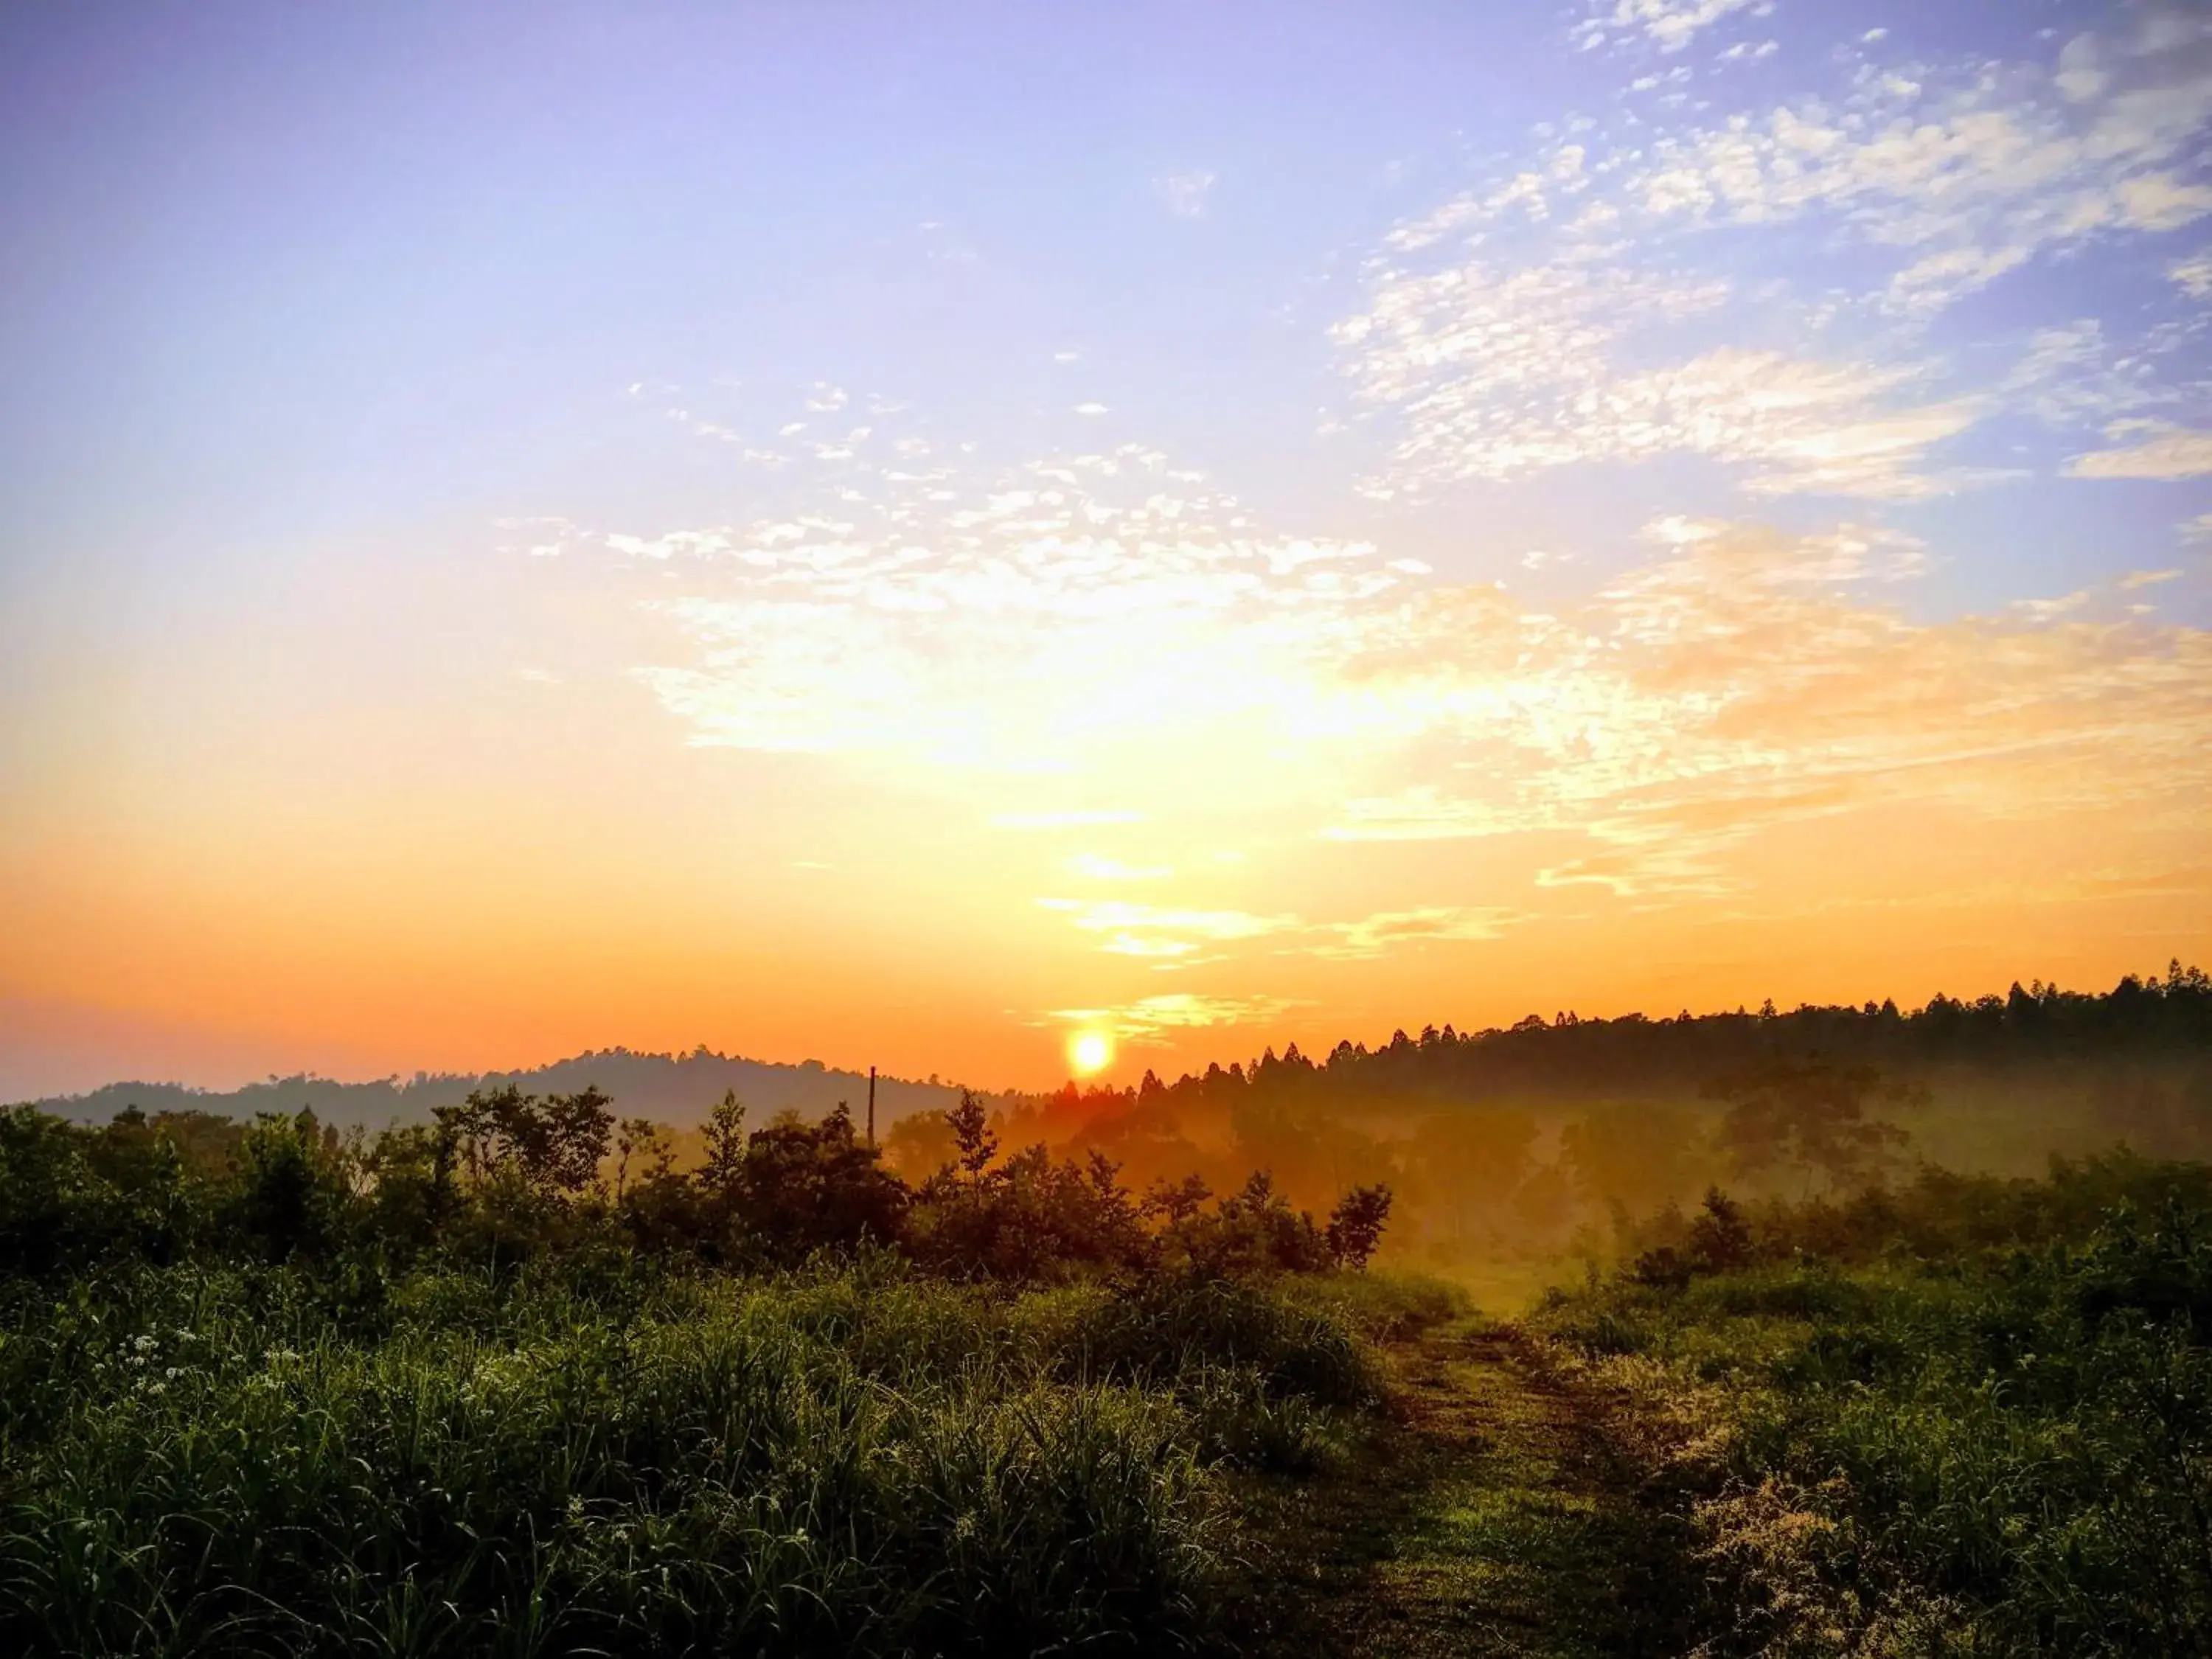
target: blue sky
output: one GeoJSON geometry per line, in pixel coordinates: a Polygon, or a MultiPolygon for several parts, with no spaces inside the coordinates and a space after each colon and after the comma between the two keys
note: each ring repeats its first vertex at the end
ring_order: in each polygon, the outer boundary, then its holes
{"type": "MultiPolygon", "coordinates": [[[[1139,1042],[1384,1003],[1425,972],[1480,1002],[1556,896],[1707,925],[1799,915],[1814,849],[1779,850],[1811,816],[1959,811],[2000,839],[2092,803],[2135,827],[2055,830],[2018,879],[2055,892],[2093,842],[2136,911],[2067,899],[2057,955],[2102,972],[2163,915],[2202,930],[2206,874],[2182,849],[2202,823],[2212,501],[2212,32],[2195,8],[1607,0],[1581,6],[481,6],[18,8],[0,20],[0,793],[17,818],[9,878],[43,888],[56,930],[127,934],[122,887],[52,863],[111,836],[185,889],[212,880],[201,846],[301,792],[379,823],[425,791],[544,788],[622,749],[628,787],[787,872],[838,813],[961,799],[973,820],[1150,824],[1150,848],[1066,843],[1001,893],[921,857],[873,892],[885,937],[960,931],[926,894],[1066,937],[976,993],[963,1042],[996,1055],[1074,1011],[1139,1042]],[[1189,874],[1268,861],[1277,878],[1210,895],[1189,874]],[[199,827],[167,845],[131,816],[155,799],[199,827]],[[1133,906],[1108,870],[1182,872],[1133,906]]],[[[224,1054],[382,1055],[394,1044],[182,992],[191,946],[148,989],[100,957],[51,972],[27,942],[2,981],[26,1030],[66,1007],[92,1031],[222,1030],[224,1054]]],[[[1733,985],[1774,957],[1753,933],[1608,994],[1733,985]]],[[[1883,830],[1859,836],[1866,903],[1905,879],[1883,830]]],[[[750,926],[781,903],[726,874],[701,878],[750,926]]],[[[567,878],[652,854],[610,827],[567,878]]],[[[428,924],[378,946],[415,961],[452,942],[428,924]]],[[[793,1008],[777,1038],[826,1043],[829,1015],[793,1008]]],[[[287,842],[306,891],[345,878],[287,842]]]]}
{"type": "MultiPolygon", "coordinates": [[[[21,11],[10,17],[3,195],[19,250],[7,276],[9,386],[0,405],[25,549],[172,533],[179,495],[216,536],[295,535],[303,516],[394,521],[535,497],[553,479],[667,507],[674,479],[647,475],[649,443],[611,399],[637,380],[766,423],[819,380],[915,404],[973,438],[1010,445],[1052,432],[1072,400],[1106,402],[1133,428],[1288,511],[1344,517],[1343,487],[1370,447],[1316,442],[1316,413],[1352,401],[1326,331],[1360,308],[1360,276],[1393,229],[1576,143],[1593,165],[1817,100],[1840,111],[1870,74],[1923,88],[1880,116],[1924,118],[1977,75],[2014,76],[1975,113],[2064,104],[2045,82],[2068,40],[2149,28],[2154,13],[2064,6],[1948,7],[1881,23],[1865,6],[1739,6],[1693,29],[1697,8],[1651,6],[1651,21],[1492,7],[945,8],[166,8],[21,11]],[[107,483],[124,471],[144,482],[137,513],[107,483]]],[[[1929,384],[1979,391],[2017,364],[2037,330],[2097,320],[2112,358],[2202,315],[2166,272],[2204,240],[2185,204],[2162,230],[2049,237],[2017,268],[1923,316],[1876,309],[1831,329],[1892,362],[1933,363],[1929,384]]],[[[1844,192],[1792,219],[1686,232],[1686,215],[1641,227],[1632,258],[1733,284],[1729,302],[1680,338],[1802,343],[1812,307],[1863,305],[1905,263],[1886,228],[1909,204],[1844,192]]],[[[2051,471],[2096,415],[2057,427],[2005,410],[1948,446],[1958,465],[2051,471]]],[[[2054,492],[2155,539],[2187,492],[2054,492]]],[[[2033,478],[1974,505],[2034,541],[2033,478]]],[[[2195,338],[2148,366],[2177,392],[2202,375],[2195,338]]],[[[2119,75],[2148,82],[2202,42],[2119,60],[2119,75]]],[[[1981,194],[2031,207],[2036,188],[1996,177],[1981,194]]],[[[2075,570],[2057,553],[2024,549],[2026,564],[2075,570]]]]}

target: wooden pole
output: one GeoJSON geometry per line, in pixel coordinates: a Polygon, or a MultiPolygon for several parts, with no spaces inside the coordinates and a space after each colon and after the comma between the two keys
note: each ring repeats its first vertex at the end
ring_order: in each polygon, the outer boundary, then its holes
{"type": "Polygon", "coordinates": [[[872,1146],[876,1139],[876,1114],[875,1110],[877,1068],[872,1064],[869,1077],[869,1088],[867,1102],[867,1132],[869,1142],[872,1146]]]}

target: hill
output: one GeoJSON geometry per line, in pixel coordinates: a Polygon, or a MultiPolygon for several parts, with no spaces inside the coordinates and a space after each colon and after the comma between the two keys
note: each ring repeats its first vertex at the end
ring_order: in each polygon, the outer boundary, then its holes
{"type": "MultiPolygon", "coordinates": [[[[533,1094],[565,1093],[595,1085],[619,1103],[623,1112],[683,1127],[697,1127],[714,1103],[732,1089],[760,1121],[787,1109],[817,1118],[844,1101],[859,1117],[868,1096],[866,1073],[830,1068],[816,1059],[783,1065],[720,1054],[702,1046],[687,1054],[642,1053],[619,1048],[585,1053],[534,1068],[476,1074],[428,1073],[349,1083],[309,1074],[275,1077],[228,1091],[202,1090],[175,1082],[118,1081],[87,1093],[31,1102],[43,1111],[78,1121],[105,1121],[133,1105],[150,1115],[195,1109],[245,1120],[264,1111],[292,1114],[310,1108],[326,1124],[372,1127],[428,1121],[434,1108],[460,1103],[472,1090],[512,1083],[533,1094]]],[[[916,1113],[941,1110],[958,1101],[958,1085],[885,1077],[877,1082],[878,1119],[884,1126],[916,1113]]]]}

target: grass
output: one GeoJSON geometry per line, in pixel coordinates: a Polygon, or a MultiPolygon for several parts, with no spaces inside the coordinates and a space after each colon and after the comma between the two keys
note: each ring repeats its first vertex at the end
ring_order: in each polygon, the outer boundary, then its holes
{"type": "Polygon", "coordinates": [[[0,1645],[23,1654],[759,1652],[1158,1651],[1206,1640],[1211,1595],[1234,1553],[1220,1478],[1228,1467],[1315,1468],[1343,1415],[1374,1401],[1377,1379],[1364,1341],[1319,1297],[1245,1285],[1010,1291],[927,1280],[882,1260],[763,1279],[548,1273],[515,1282],[425,1273],[363,1306],[290,1269],[139,1269],[16,1303],[0,1358],[0,1645]]]}
{"type": "Polygon", "coordinates": [[[1620,1455],[1611,1432],[1612,1401],[1524,1331],[1463,1310],[1456,1318],[1413,1334],[1393,1349],[1392,1413],[1363,1426],[1349,1455],[1311,1480],[1291,1484],[1268,1474],[1239,1476],[1237,1487],[1262,1547],[1269,1593],[1249,1623],[1264,1635],[1252,1652],[1429,1659],[1462,1656],[1594,1659],[1594,1656],[1678,1654],[1687,1650],[1680,1522],[1669,1508],[1647,1501],[1639,1469],[1620,1455]]]}
{"type": "Polygon", "coordinates": [[[1997,1187],[1936,1176],[1865,1200],[1680,1216],[1630,1269],[1556,1294],[1520,1324],[1487,1320],[1438,1281],[1341,1273],[1224,1281],[1167,1273],[1040,1285],[935,1278],[888,1253],[752,1275],[580,1247],[510,1272],[143,1263],[0,1282],[0,1651],[30,1655],[1176,1652],[1320,1656],[2086,1656],[2212,1652],[2212,1193],[2201,1170],[2116,1159],[1997,1187]]]}
{"type": "Polygon", "coordinates": [[[2212,1257],[2202,1216],[2175,1206],[2149,1217],[2124,1206],[2083,1232],[1979,1250],[1870,1253],[1862,1260],[1771,1259],[1671,1286],[1620,1281],[1554,1301],[1541,1322],[1599,1377],[1624,1389],[1656,1438],[1707,1485],[1694,1512],[1724,1629],[1713,1650],[1793,1654],[2107,1655],[2212,1652],[2212,1257]]]}

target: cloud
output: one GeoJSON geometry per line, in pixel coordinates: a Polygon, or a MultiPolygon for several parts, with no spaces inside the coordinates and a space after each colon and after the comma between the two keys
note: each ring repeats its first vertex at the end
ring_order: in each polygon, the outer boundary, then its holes
{"type": "Polygon", "coordinates": [[[501,552],[520,552],[532,558],[555,559],[583,534],[581,528],[566,518],[555,515],[495,517],[491,522],[495,529],[520,536],[521,541],[504,541],[498,545],[501,552]]]}
{"type": "Polygon", "coordinates": [[[1419,784],[1393,796],[1355,799],[1345,804],[1341,820],[1322,830],[1323,839],[1340,841],[1424,841],[1459,839],[1501,832],[1526,826],[1515,817],[1486,803],[1446,797],[1435,785],[1419,784]]]}
{"type": "Polygon", "coordinates": [[[2212,433],[2163,423],[2124,422],[2112,434],[2121,430],[2147,430],[2153,434],[2136,442],[2077,456],[2069,462],[2066,471],[2069,477],[2092,479],[2179,480],[2212,475],[2212,433]]]}
{"type": "Polygon", "coordinates": [[[2098,319],[2087,318],[2035,331],[2027,350],[1999,388],[2008,399],[2030,410],[2047,425],[2063,428],[2088,423],[2103,424],[2136,410],[2178,400],[2183,393],[2158,378],[2153,362],[2140,353],[2124,356],[2114,351],[2098,319]]]}
{"type": "MultiPolygon", "coordinates": [[[[2051,425],[2095,424],[2193,393],[2166,376],[2193,339],[2182,323],[2148,328],[2139,345],[2108,339],[2096,317],[2052,319],[2011,374],[1976,374],[1996,354],[1933,348],[1928,331],[1962,298],[2039,261],[2119,236],[2156,237],[2212,213],[2212,19],[2145,15],[2126,31],[2078,38],[2042,61],[1884,65],[1878,37],[1846,49],[1831,88],[1673,125],[1662,107],[1608,128],[1581,122],[1387,231],[1361,267],[1362,303],[1331,329],[1341,367],[1384,452],[1365,487],[1376,499],[1425,499],[1456,484],[1508,480],[1562,466],[1620,465],[1686,454],[1723,466],[1747,493],[1918,500],[2018,475],[1954,459],[1960,441],[1991,417],[2026,406],[2051,425]]],[[[1654,1],[1601,9],[1583,31],[1676,40],[1722,12],[1654,1]]],[[[2169,267],[2183,290],[2212,289],[2212,276],[2188,259],[2169,267]]],[[[1638,80],[1656,88],[1680,66],[1638,80]]]]}
{"type": "Polygon", "coordinates": [[[1146,814],[1129,810],[1076,810],[1060,811],[1005,813],[995,815],[988,820],[993,828],[1020,831],[1044,830],[1141,823],[1146,814]]]}
{"type": "Polygon", "coordinates": [[[1184,993],[1150,996],[1115,1006],[1049,1010],[1045,1018],[1054,1022],[1107,1028],[1121,1042],[1140,1044],[1167,1031],[1265,1024],[1304,1005],[1296,1000],[1268,996],[1218,996],[1184,993]]]}
{"type": "Polygon", "coordinates": [[[1508,908],[1454,906],[1422,908],[1377,913],[1352,922],[1330,925],[1334,939],[1307,947],[1310,955],[1352,959],[1372,958],[1409,946],[1441,943],[1495,940],[1513,923],[1528,919],[1522,913],[1508,908]]]}
{"type": "Polygon", "coordinates": [[[1086,932],[1108,935],[1100,948],[1108,954],[1172,960],[1194,955],[1203,945],[1243,941],[1301,928],[1304,925],[1292,915],[1262,915],[1236,909],[1178,908],[1121,902],[1044,897],[1036,901],[1040,907],[1066,914],[1073,926],[1086,932]]]}
{"type": "Polygon", "coordinates": [[[1069,867],[1073,872],[1095,880],[1115,882],[1139,882],[1154,881],[1171,877],[1175,872],[1171,866],[1136,866],[1094,854],[1081,854],[1069,860],[1069,867]]]}
{"type": "MultiPolygon", "coordinates": [[[[1415,579],[1387,568],[1368,544],[1262,532],[1240,503],[1139,444],[1048,457],[999,471],[814,461],[821,505],[741,524],[599,538],[623,556],[680,558],[690,580],[645,606],[690,644],[679,658],[641,665],[638,677],[702,744],[784,752],[894,754],[1008,775],[1079,775],[1108,750],[1127,750],[1152,736],[1340,717],[1316,703],[1305,659],[1351,623],[1347,611],[1415,579]]],[[[1042,810],[1008,805],[1004,811],[1024,818],[1042,810]]]]}
{"type": "Polygon", "coordinates": [[[1196,220],[1206,216],[1209,198],[1217,176],[1209,171],[1188,171],[1168,174],[1153,179],[1153,191],[1171,214],[1179,218],[1196,220]]]}
{"type": "Polygon", "coordinates": [[[1507,907],[1430,906],[1382,912],[1344,921],[1311,921],[1291,914],[1258,915],[1240,910],[1182,909],[1119,902],[1046,898],[1036,901],[1041,907],[1065,914],[1077,928],[1109,936],[1100,948],[1109,954],[1171,959],[1190,956],[1203,947],[1273,939],[1271,954],[1366,960],[1403,948],[1425,945],[1496,939],[1523,915],[1507,907]]]}
{"type": "Polygon", "coordinates": [[[1931,453],[1972,426],[1987,408],[1980,398],[1913,395],[1928,374],[1921,366],[1808,361],[1774,352],[1723,346],[1655,369],[1623,366],[1638,336],[1716,311],[1729,296],[1723,281],[1684,282],[1576,258],[1510,270],[1493,269],[1479,258],[1423,275],[1389,270],[1370,283],[1369,308],[1334,328],[1361,400],[1396,411],[1403,423],[1387,469],[1369,487],[1383,496],[1466,479],[1501,480],[1565,465],[1645,461],[1675,453],[1700,454],[1741,470],[1756,494],[1814,493],[1910,500],[1948,491],[1970,477],[1929,466],[1931,453]]]}
{"type": "Polygon", "coordinates": [[[1214,940],[1245,939],[1299,927],[1298,919],[1290,915],[1261,915],[1235,909],[1216,910],[1177,909],[1116,901],[1094,901],[1048,897],[1036,901],[1042,908],[1067,913],[1073,926],[1086,931],[1116,934],[1173,932],[1214,940]]]}
{"type": "Polygon", "coordinates": [[[1752,5],[1754,0],[1613,0],[1597,6],[1590,16],[1577,25],[1571,36],[1577,45],[1587,48],[1601,45],[1613,35],[1641,36],[1668,54],[1685,49],[1700,31],[1752,5]]]}
{"type": "Polygon", "coordinates": [[[2212,188],[2187,175],[2203,166],[2202,140],[2212,112],[2212,24],[2169,16],[2117,41],[2085,34],[2066,44],[2054,66],[1973,63],[1947,71],[1893,72],[1864,62],[1840,99],[1807,99],[1687,133],[1661,135],[1628,175],[1628,191],[1650,216],[1700,223],[1770,226],[1814,213],[1829,216],[1844,234],[1905,254],[1884,295],[1896,311],[1930,314],[2041,254],[2118,231],[2167,231],[2212,213],[2212,188]]]}
{"type": "Polygon", "coordinates": [[[1548,884],[1599,884],[1623,894],[1711,894],[1741,887],[1730,855],[1748,840],[1784,824],[1868,809],[1886,800],[1948,804],[2007,818],[2091,804],[2182,802],[2212,782],[2212,763],[2195,748],[2212,738],[2211,635],[2084,617],[2082,601],[2013,623],[1983,617],[1923,624],[1838,590],[1882,570],[1909,577],[1911,551],[1865,537],[1804,538],[1730,526],[1615,582],[1573,621],[1586,645],[1544,654],[1534,671],[1541,687],[1515,701],[1553,716],[1509,733],[1521,764],[1492,761],[1516,780],[1511,791],[1459,799],[1437,790],[1364,813],[1367,826],[1409,823],[1471,836],[1571,830],[1598,848],[1546,866],[1548,884]]]}
{"type": "MultiPolygon", "coordinates": [[[[1588,567],[1610,572],[1594,590],[1531,606],[1497,585],[1455,581],[1383,547],[1295,534],[1140,444],[989,465],[947,442],[930,465],[809,462],[823,496],[748,522],[617,532],[567,531],[568,545],[658,579],[636,608],[652,643],[636,676],[694,742],[957,786],[992,827],[1054,834],[1148,820],[1147,846],[1218,846],[1254,820],[1408,878],[1358,915],[1315,914],[1308,889],[1281,889],[1272,858],[1237,870],[1233,902],[1207,887],[1228,874],[1201,858],[1126,864],[1077,845],[1061,851],[1085,881],[1148,880],[1146,900],[1054,894],[1041,906],[1107,955],[1191,973],[1223,957],[1347,958],[1489,938],[1559,894],[1656,906],[1759,890],[1759,850],[1825,822],[1903,808],[1931,823],[2045,823],[2071,813],[2112,812],[2121,840],[2197,811],[2212,782],[2212,635],[2133,612],[2134,590],[2115,585],[1947,621],[1908,599],[1929,556],[1918,540],[1875,521],[1788,533],[1726,514],[1661,514],[1588,567]],[[1485,842],[1480,890],[1415,850],[1421,842],[1485,842]]],[[[1755,452],[1775,471],[1868,463],[1863,455],[1794,454],[1768,434],[1755,452]]],[[[1803,389],[1772,365],[1729,383],[1787,406],[1803,389]]],[[[2192,434],[2136,424],[2118,434],[2137,451],[2192,434]]]]}

